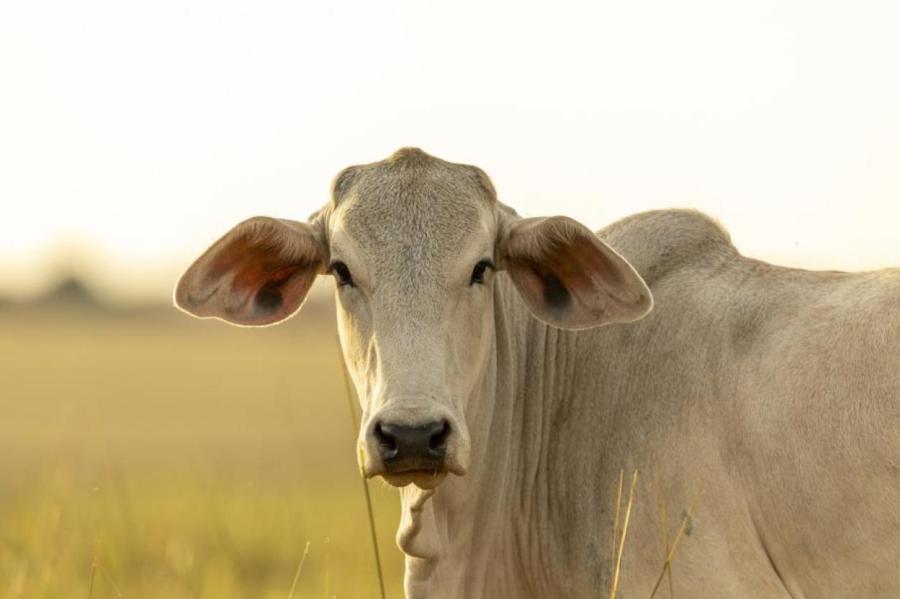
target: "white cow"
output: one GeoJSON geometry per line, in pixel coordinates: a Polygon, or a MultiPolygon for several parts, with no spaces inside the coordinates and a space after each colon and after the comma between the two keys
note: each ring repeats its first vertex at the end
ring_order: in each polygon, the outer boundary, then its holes
{"type": "Polygon", "coordinates": [[[613,567],[612,531],[620,471],[641,470],[618,583],[621,597],[647,597],[656,582],[676,529],[701,481],[705,483],[673,563],[672,586],[679,597],[900,597],[900,271],[866,273],[812,272],[778,267],[740,256],[718,224],[694,211],[658,211],[629,217],[596,234],[567,217],[521,218],[498,201],[488,177],[478,168],[444,162],[415,149],[402,149],[383,162],[347,168],[335,179],[332,200],[306,223],[266,218],[250,218],[215,243],[187,270],[176,289],[176,305],[193,314],[251,326],[280,322],[297,311],[316,275],[331,273],[336,278],[339,328],[343,352],[364,411],[359,443],[363,471],[401,488],[403,514],[397,541],[407,556],[406,591],[409,598],[575,598],[608,596],[613,567]],[[664,527],[660,507],[664,503],[669,515],[664,527]]]}

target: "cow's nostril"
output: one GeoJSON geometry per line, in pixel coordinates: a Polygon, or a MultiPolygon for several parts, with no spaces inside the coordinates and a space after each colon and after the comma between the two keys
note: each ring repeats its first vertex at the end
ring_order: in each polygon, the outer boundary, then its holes
{"type": "Polygon", "coordinates": [[[430,435],[429,442],[429,449],[434,453],[439,453],[442,455],[446,448],[447,440],[451,431],[449,422],[445,420],[439,423],[439,428],[430,435]]]}
{"type": "Polygon", "coordinates": [[[398,446],[396,437],[392,433],[390,426],[382,426],[382,423],[379,422],[375,424],[374,432],[382,458],[386,459],[390,459],[396,456],[398,452],[398,446]]]}

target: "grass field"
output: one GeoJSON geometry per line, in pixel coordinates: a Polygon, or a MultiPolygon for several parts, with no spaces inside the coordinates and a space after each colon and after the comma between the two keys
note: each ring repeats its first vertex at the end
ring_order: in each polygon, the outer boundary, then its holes
{"type": "MultiPolygon", "coordinates": [[[[0,313],[0,598],[88,598],[287,597],[306,542],[311,544],[294,597],[376,598],[377,583],[364,502],[356,468],[354,441],[339,363],[332,315],[325,309],[311,310],[279,327],[252,330],[192,319],[172,311],[109,315],[97,311],[45,310],[0,313]]],[[[396,490],[371,482],[388,597],[401,597],[402,558],[393,541],[399,514],[396,490]]]]}

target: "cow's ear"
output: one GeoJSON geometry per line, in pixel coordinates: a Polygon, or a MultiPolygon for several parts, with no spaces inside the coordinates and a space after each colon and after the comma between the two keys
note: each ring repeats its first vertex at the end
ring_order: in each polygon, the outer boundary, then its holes
{"type": "Polygon", "coordinates": [[[327,247],[317,228],[310,224],[266,217],[254,217],[238,225],[217,241],[191,265],[178,282],[175,291],[175,305],[185,311],[200,318],[213,317],[235,324],[247,326],[262,326],[277,323],[293,315],[301,306],[316,276],[324,271],[327,260],[327,247]]]}
{"type": "Polygon", "coordinates": [[[583,225],[567,217],[529,218],[512,221],[502,231],[498,246],[500,268],[506,269],[515,286],[534,315],[548,324],[567,329],[583,329],[611,323],[635,321],[650,312],[653,303],[650,291],[640,276],[626,260],[583,225]]]}

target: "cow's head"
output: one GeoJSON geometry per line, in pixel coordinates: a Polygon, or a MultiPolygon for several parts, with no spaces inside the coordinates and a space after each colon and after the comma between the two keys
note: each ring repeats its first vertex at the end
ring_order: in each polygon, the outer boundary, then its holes
{"type": "Polygon", "coordinates": [[[183,275],[174,294],[177,305],[195,316],[219,318],[238,325],[263,326],[283,321],[298,310],[317,274],[335,277],[339,331],[346,363],[362,404],[363,418],[359,439],[361,466],[368,476],[382,475],[390,484],[432,488],[448,473],[465,475],[470,463],[470,439],[465,415],[491,362],[494,345],[495,310],[504,309],[494,301],[498,276],[508,276],[533,315],[556,328],[576,329],[639,319],[651,309],[651,293],[630,264],[583,225],[564,217],[522,219],[498,202],[488,177],[475,167],[444,162],[415,149],[402,149],[383,162],[346,168],[334,181],[331,201],[306,223],[260,217],[243,222],[211,246],[183,275]]]}

